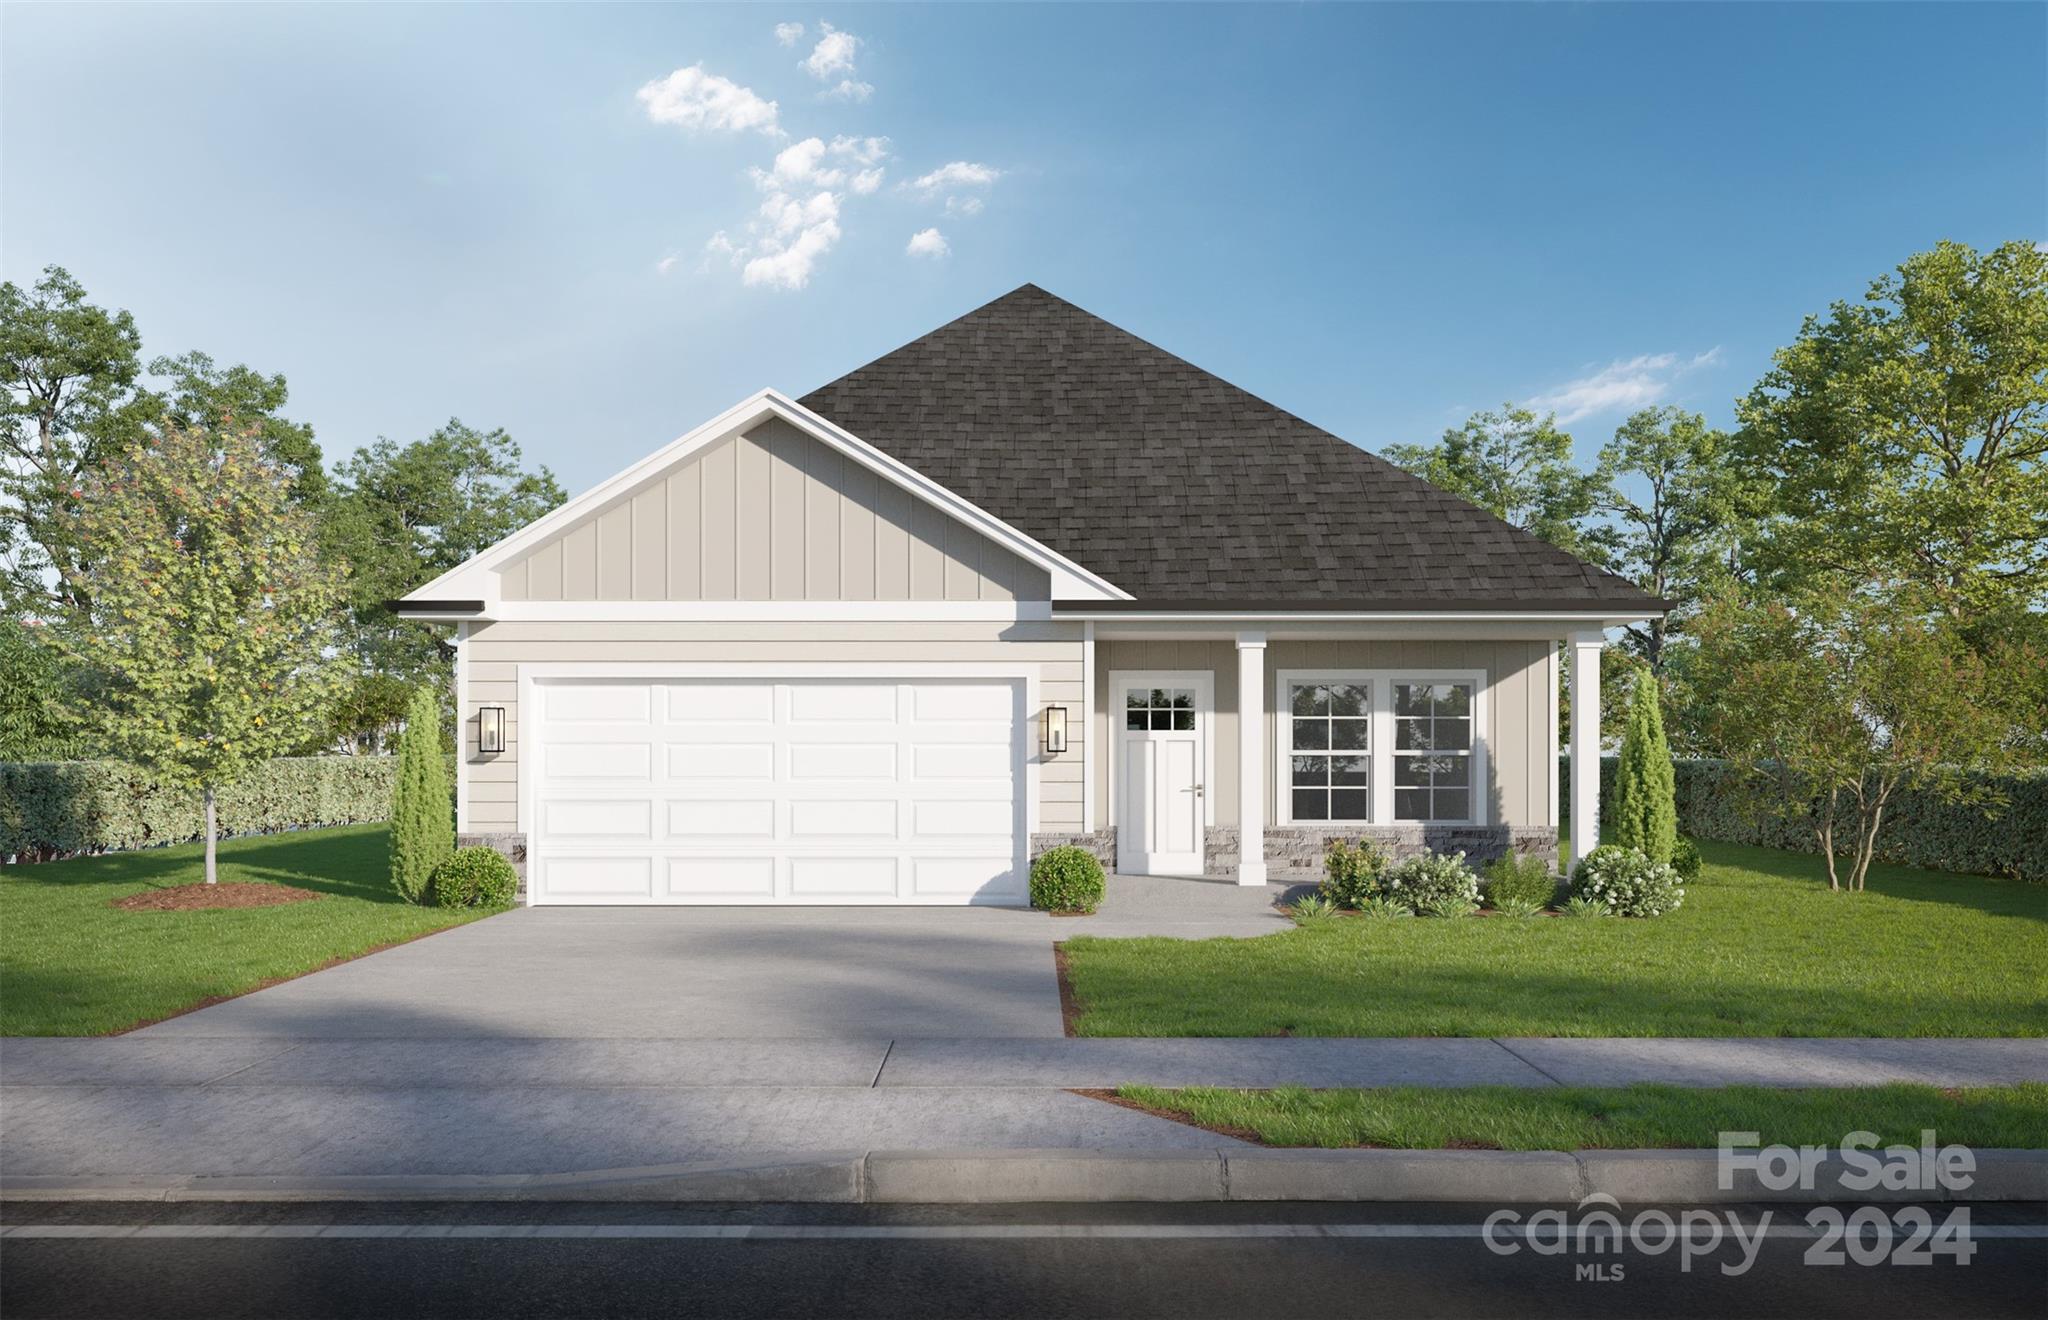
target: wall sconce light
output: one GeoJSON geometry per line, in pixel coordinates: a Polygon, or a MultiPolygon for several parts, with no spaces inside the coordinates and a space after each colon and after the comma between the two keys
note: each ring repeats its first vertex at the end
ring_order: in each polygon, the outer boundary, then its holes
{"type": "Polygon", "coordinates": [[[1044,750],[1049,756],[1067,752],[1067,709],[1063,706],[1047,706],[1044,712],[1044,750]]]}
{"type": "Polygon", "coordinates": [[[501,706],[484,706],[479,708],[479,749],[481,753],[490,754],[504,753],[505,747],[505,708],[501,706]]]}

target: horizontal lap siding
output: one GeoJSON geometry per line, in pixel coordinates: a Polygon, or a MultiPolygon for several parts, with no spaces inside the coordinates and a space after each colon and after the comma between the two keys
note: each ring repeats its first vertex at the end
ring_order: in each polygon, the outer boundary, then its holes
{"type": "MultiPolygon", "coordinates": [[[[518,757],[522,751],[517,667],[523,663],[723,663],[952,663],[1037,664],[1041,705],[1083,705],[1080,625],[1055,623],[705,622],[605,622],[476,624],[465,646],[469,704],[463,715],[468,801],[467,826],[472,831],[517,830],[518,757]],[[477,706],[500,705],[507,711],[507,751],[484,758],[476,750],[477,706]]],[[[1081,829],[1081,791],[1085,730],[1079,720],[1070,725],[1071,750],[1039,763],[1040,809],[1037,831],[1072,832],[1081,829]]],[[[1024,736],[1030,756],[1040,759],[1039,710],[1033,710],[1024,736]]]]}

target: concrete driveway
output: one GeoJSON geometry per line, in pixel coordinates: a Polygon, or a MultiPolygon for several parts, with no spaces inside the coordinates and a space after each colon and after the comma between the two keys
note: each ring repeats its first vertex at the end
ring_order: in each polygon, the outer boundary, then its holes
{"type": "Polygon", "coordinates": [[[1062,1028],[1052,950],[1054,921],[1040,912],[982,908],[520,908],[149,1027],[139,1035],[344,1037],[885,1038],[904,1036],[1061,1036],[1062,1028]]]}

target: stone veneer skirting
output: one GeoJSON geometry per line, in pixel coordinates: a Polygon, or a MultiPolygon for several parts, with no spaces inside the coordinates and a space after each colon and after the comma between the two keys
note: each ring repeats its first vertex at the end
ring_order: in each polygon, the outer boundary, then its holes
{"type": "MultiPolygon", "coordinates": [[[[1552,828],[1406,825],[1329,828],[1294,826],[1268,828],[1264,835],[1268,872],[1275,878],[1319,878],[1323,872],[1323,856],[1330,842],[1372,839],[1398,861],[1425,851],[1448,853],[1461,851],[1477,866],[1509,852],[1542,856],[1554,866],[1558,863],[1558,831],[1552,828]]],[[[1116,870],[1116,829],[1110,828],[1086,833],[1044,833],[1031,836],[1031,855],[1035,857],[1056,846],[1078,846],[1093,854],[1107,870],[1116,870]]],[[[1205,831],[1205,873],[1212,875],[1232,875],[1238,862],[1239,831],[1234,827],[1211,827],[1205,831]]]]}

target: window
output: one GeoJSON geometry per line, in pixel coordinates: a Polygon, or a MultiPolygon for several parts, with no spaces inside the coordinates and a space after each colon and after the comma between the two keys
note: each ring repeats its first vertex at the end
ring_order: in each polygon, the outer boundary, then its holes
{"type": "Polygon", "coordinates": [[[1131,731],[1164,730],[1192,731],[1195,727],[1195,692],[1190,688],[1130,688],[1126,695],[1126,729],[1131,731]]]}
{"type": "Polygon", "coordinates": [[[1371,712],[1370,685],[1365,683],[1288,683],[1290,715],[1290,750],[1292,819],[1299,821],[1367,821],[1371,814],[1371,712]]]}
{"type": "Polygon", "coordinates": [[[1276,819],[1283,823],[1464,823],[1486,819],[1486,801],[1478,796],[1485,781],[1486,748],[1480,722],[1486,687],[1478,674],[1348,670],[1283,671],[1276,674],[1276,743],[1282,781],[1277,790],[1276,819]]]}
{"type": "Polygon", "coordinates": [[[1394,819],[1401,821],[1463,821],[1471,818],[1473,689],[1470,683],[1397,683],[1392,684],[1394,716],[1394,819]]]}

